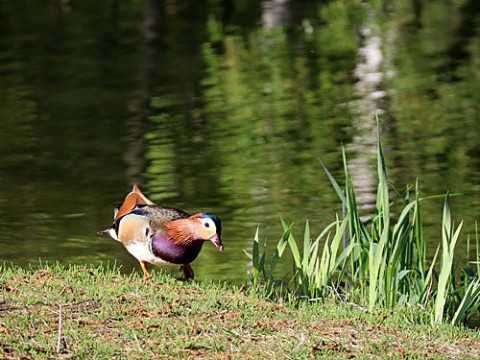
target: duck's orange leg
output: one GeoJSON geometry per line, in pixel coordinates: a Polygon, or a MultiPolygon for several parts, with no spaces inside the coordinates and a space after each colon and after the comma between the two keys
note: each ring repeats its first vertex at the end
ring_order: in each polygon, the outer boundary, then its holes
{"type": "Polygon", "coordinates": [[[141,261],[140,264],[141,267],[145,276],[148,277],[150,277],[150,275],[148,271],[147,264],[145,262],[141,261]]]}
{"type": "Polygon", "coordinates": [[[194,272],[192,267],[188,264],[185,264],[181,266],[181,270],[182,270],[184,275],[183,280],[187,280],[192,279],[193,281],[194,277],[194,272]]]}

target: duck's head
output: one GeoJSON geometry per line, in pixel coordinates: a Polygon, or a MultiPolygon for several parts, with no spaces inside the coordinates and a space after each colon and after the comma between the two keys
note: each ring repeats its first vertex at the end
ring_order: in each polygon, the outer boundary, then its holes
{"type": "Polygon", "coordinates": [[[194,231],[197,238],[210,242],[221,251],[225,250],[224,249],[221,239],[222,225],[221,221],[219,217],[213,214],[209,213],[199,213],[190,217],[190,219],[194,220],[196,225],[194,231]]]}
{"type": "Polygon", "coordinates": [[[184,218],[171,221],[166,224],[166,231],[168,236],[175,244],[188,245],[198,241],[209,241],[222,252],[224,248],[221,239],[222,224],[218,216],[210,213],[199,213],[186,218],[184,218]]]}

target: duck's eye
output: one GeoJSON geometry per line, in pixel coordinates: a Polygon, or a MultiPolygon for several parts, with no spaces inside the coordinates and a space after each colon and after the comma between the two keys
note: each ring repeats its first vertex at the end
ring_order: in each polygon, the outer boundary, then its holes
{"type": "Polygon", "coordinates": [[[206,219],[202,221],[203,225],[206,229],[215,229],[215,226],[211,219],[206,219]]]}

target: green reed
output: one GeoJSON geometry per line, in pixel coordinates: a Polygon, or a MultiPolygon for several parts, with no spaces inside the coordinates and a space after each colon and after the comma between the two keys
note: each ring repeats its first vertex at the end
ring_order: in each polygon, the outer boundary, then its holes
{"type": "MultiPolygon", "coordinates": [[[[454,325],[465,321],[479,309],[480,292],[478,236],[476,236],[477,259],[475,269],[469,266],[457,271],[454,255],[456,245],[460,237],[463,222],[456,227],[451,220],[449,193],[445,197],[441,233],[442,241],[432,259],[427,259],[425,239],[422,228],[421,202],[440,196],[420,197],[418,184],[408,188],[402,201],[402,208],[397,217],[393,215],[386,167],[379,131],[377,161],[378,182],[375,211],[368,221],[362,221],[357,204],[354,186],[349,175],[345,150],[342,151],[345,185],[344,190],[326,167],[321,164],[346,211],[343,219],[338,217],[313,240],[310,234],[310,227],[307,220],[304,231],[302,252],[292,232],[293,224],[288,226],[282,219],[283,233],[267,270],[266,249],[260,254],[257,230],[253,244],[251,280],[254,289],[263,289],[263,294],[271,298],[278,295],[274,271],[288,244],[292,255],[294,271],[292,279],[293,287],[288,294],[297,300],[304,299],[310,300],[332,295],[367,308],[370,312],[376,308],[395,309],[406,307],[426,309],[430,315],[432,323],[442,323],[447,317],[454,325]],[[341,244],[345,235],[348,239],[348,244],[341,244]],[[459,272],[461,281],[456,281],[456,276],[459,272]]],[[[286,289],[282,286],[282,297],[286,289]]]]}

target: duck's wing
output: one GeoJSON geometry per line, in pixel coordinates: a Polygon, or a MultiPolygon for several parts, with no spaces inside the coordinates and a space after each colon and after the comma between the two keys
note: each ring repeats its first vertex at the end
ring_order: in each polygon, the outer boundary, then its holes
{"type": "Polygon", "coordinates": [[[123,203],[116,212],[114,217],[114,221],[133,211],[138,205],[146,205],[151,206],[156,204],[148,199],[140,190],[137,185],[134,185],[132,190],[126,197],[123,203]]]}
{"type": "Polygon", "coordinates": [[[118,207],[114,208],[114,219],[112,224],[110,228],[98,232],[98,234],[110,234],[111,237],[119,241],[118,234],[118,227],[120,219],[131,213],[140,206],[155,206],[155,203],[148,199],[140,190],[137,185],[134,185],[131,192],[126,196],[124,202],[118,207]]]}
{"type": "Polygon", "coordinates": [[[133,186],[132,192],[137,194],[142,201],[147,205],[155,205],[155,203],[148,199],[140,190],[136,184],[133,186]]]}
{"type": "Polygon", "coordinates": [[[175,220],[184,219],[188,218],[190,215],[183,211],[179,209],[169,207],[159,206],[149,206],[142,208],[147,211],[151,214],[152,222],[161,226],[165,225],[167,223],[175,220]]]}
{"type": "Polygon", "coordinates": [[[189,215],[181,210],[157,205],[146,197],[135,184],[132,190],[125,198],[124,202],[119,207],[115,209],[114,218],[113,222],[110,228],[99,232],[99,234],[108,233],[113,238],[118,241],[126,239],[131,239],[138,238],[143,231],[150,233],[150,234],[163,232],[166,224],[171,221],[189,217],[189,215]]]}

